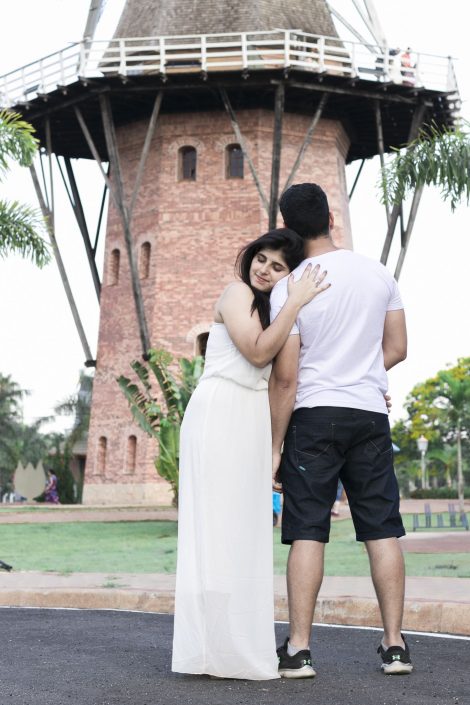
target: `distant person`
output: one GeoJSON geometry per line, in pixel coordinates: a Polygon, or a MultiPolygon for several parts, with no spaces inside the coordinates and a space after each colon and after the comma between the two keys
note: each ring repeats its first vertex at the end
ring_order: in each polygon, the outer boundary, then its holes
{"type": "MultiPolygon", "coordinates": [[[[330,233],[334,223],[326,195],[318,185],[307,183],[290,187],[281,197],[280,208],[285,224],[304,237],[307,257],[293,272],[297,278],[309,265],[326,269],[334,285],[320,297],[300,310],[289,337],[275,358],[270,383],[270,398],[273,444],[273,478],[277,480],[278,468],[284,493],[282,529],[282,543],[290,545],[287,573],[290,625],[290,635],[278,650],[280,675],[289,678],[315,677],[309,645],[316,600],[323,578],[324,548],[329,539],[331,512],[340,478],[345,487],[358,541],[365,542],[383,623],[384,633],[379,648],[384,674],[406,674],[412,671],[409,649],[401,632],[404,603],[404,560],[398,540],[405,532],[399,510],[399,490],[393,466],[392,444],[386,404],[387,370],[406,358],[407,345],[404,310],[396,282],[386,268],[380,263],[334,245],[330,233]]],[[[286,277],[276,284],[271,295],[271,320],[275,322],[287,298],[287,282],[286,277]]]]}
{"type": "Polygon", "coordinates": [[[45,489],[45,502],[47,503],[60,504],[57,488],[57,477],[54,473],[52,469],[47,469],[47,479],[45,489]]]}
{"type": "Polygon", "coordinates": [[[335,501],[331,510],[331,512],[332,516],[336,516],[337,517],[340,515],[341,501],[342,496],[343,492],[343,486],[341,480],[338,480],[338,483],[336,496],[335,501]]]}
{"type": "Polygon", "coordinates": [[[415,77],[416,65],[412,58],[411,49],[409,46],[407,49],[402,52],[400,56],[401,62],[401,74],[403,78],[402,83],[405,85],[414,86],[416,81],[415,82],[415,77]]]}

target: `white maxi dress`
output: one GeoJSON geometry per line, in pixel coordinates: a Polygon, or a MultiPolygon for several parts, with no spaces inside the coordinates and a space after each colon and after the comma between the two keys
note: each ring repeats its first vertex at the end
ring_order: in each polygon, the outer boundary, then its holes
{"type": "Polygon", "coordinates": [[[262,680],[278,678],[274,625],[272,528],[271,437],[268,389],[270,365],[257,369],[243,357],[233,343],[224,325],[217,323],[211,327],[206,354],[205,371],[188,405],[181,429],[178,546],[172,671],[243,679],[262,680]]]}

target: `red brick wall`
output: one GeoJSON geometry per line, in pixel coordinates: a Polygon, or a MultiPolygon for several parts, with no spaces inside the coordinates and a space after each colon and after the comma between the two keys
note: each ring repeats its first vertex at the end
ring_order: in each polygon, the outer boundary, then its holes
{"type": "MultiPolygon", "coordinates": [[[[227,114],[220,112],[160,116],[132,221],[132,229],[137,259],[144,241],[151,244],[149,277],[141,282],[152,346],[164,347],[177,355],[194,355],[196,334],[208,329],[212,316],[213,305],[224,286],[233,279],[234,261],[240,246],[267,231],[267,218],[246,162],[244,180],[225,178],[225,147],[236,141],[227,114]],[[184,145],[196,146],[198,152],[197,181],[177,181],[177,150],[184,145]]],[[[141,350],[122,230],[115,208],[111,204],[108,221],[97,362],[86,472],[85,501],[154,501],[168,497],[166,483],[161,482],[154,468],[155,445],[133,424],[127,403],[114,380],[119,374],[133,375],[128,363],[141,355],[141,350]],[[137,435],[136,467],[132,473],[126,470],[127,440],[130,435],[137,435]],[[111,251],[120,249],[120,281],[110,286],[111,251]],[[103,474],[97,470],[98,439],[103,436],[107,438],[106,468],[103,474]]],[[[351,246],[349,218],[344,170],[347,139],[341,125],[335,121],[321,120],[294,181],[316,181],[326,190],[336,219],[335,238],[339,245],[351,246]]],[[[269,199],[271,164],[273,113],[265,110],[240,111],[238,118],[265,193],[269,199]]],[[[145,123],[136,123],[118,130],[121,161],[127,195],[132,191],[146,128],[145,123]]],[[[281,169],[281,189],[285,183],[303,140],[310,121],[310,117],[286,114],[284,118],[281,169]]]]}

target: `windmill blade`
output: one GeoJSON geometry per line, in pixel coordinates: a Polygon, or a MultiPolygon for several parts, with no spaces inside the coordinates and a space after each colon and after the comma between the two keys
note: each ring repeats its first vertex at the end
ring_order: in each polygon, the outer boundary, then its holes
{"type": "Polygon", "coordinates": [[[91,0],[86,24],[83,36],[83,39],[89,40],[93,39],[97,26],[106,4],[107,0],[91,0]]]}
{"type": "Polygon", "coordinates": [[[376,38],[381,46],[386,46],[388,45],[386,37],[379,19],[378,13],[372,0],[364,0],[364,4],[366,8],[373,29],[373,33],[376,38]]]}

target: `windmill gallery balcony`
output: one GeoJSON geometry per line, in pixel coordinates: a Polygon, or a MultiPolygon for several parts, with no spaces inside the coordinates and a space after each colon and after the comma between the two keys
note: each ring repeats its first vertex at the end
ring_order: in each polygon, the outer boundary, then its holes
{"type": "Polygon", "coordinates": [[[299,30],[274,30],[274,31],[130,38],[78,42],[0,77],[0,106],[5,108],[25,104],[79,81],[119,76],[124,80],[134,76],[157,75],[163,78],[176,74],[200,73],[204,76],[214,73],[238,71],[251,73],[258,70],[293,69],[307,73],[353,80],[361,80],[393,86],[398,85],[450,94],[458,92],[452,58],[416,53],[408,55],[395,49],[306,33],[299,30]]]}

